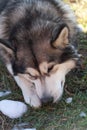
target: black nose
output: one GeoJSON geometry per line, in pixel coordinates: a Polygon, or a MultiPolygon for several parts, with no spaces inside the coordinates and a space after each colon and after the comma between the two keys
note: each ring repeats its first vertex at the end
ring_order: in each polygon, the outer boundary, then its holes
{"type": "Polygon", "coordinates": [[[41,99],[42,103],[48,103],[49,101],[49,103],[53,102],[53,97],[45,97],[41,99]]]}

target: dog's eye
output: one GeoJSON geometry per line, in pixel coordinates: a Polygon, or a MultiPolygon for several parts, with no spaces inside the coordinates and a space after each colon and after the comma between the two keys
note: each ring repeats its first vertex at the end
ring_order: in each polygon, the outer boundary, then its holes
{"type": "Polygon", "coordinates": [[[34,80],[38,78],[37,74],[36,76],[35,76],[30,73],[27,73],[28,77],[32,80],[34,80]]]}
{"type": "Polygon", "coordinates": [[[35,79],[39,78],[40,75],[38,71],[33,68],[27,68],[25,72],[31,80],[35,80],[35,79]]]}
{"type": "Polygon", "coordinates": [[[32,74],[26,73],[24,74],[22,74],[25,79],[32,82],[33,81],[37,79],[37,77],[30,75],[32,74]]]}

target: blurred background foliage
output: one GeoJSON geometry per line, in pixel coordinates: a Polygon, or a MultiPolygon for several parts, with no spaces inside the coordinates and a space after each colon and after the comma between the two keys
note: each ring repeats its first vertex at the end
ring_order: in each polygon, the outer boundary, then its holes
{"type": "Polygon", "coordinates": [[[80,27],[83,28],[84,32],[87,32],[87,0],[64,0],[65,2],[69,4],[74,11],[76,15],[78,24],[80,24],[80,27]]]}

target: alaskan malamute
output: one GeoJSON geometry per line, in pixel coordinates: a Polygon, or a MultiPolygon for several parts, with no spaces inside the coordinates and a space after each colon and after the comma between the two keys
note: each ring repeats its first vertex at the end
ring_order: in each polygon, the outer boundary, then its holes
{"type": "Polygon", "coordinates": [[[61,1],[63,0],[0,0],[0,56],[2,60],[22,91],[24,98],[25,102],[29,104],[34,107],[40,107],[42,103],[45,103],[50,101],[53,102],[57,102],[60,98],[63,92],[63,88],[65,80],[65,76],[71,69],[75,67],[78,60],[78,55],[74,45],[74,42],[76,45],[77,41],[76,38],[77,32],[76,21],[74,16],[72,12],[67,5],[66,5],[61,1]]]}

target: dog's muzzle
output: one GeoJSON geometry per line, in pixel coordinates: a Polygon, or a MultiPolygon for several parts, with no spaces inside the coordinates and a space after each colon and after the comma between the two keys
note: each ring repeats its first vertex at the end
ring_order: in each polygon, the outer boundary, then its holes
{"type": "Polygon", "coordinates": [[[43,97],[45,98],[41,98],[41,102],[44,104],[49,103],[53,103],[53,97],[43,97]]]}

